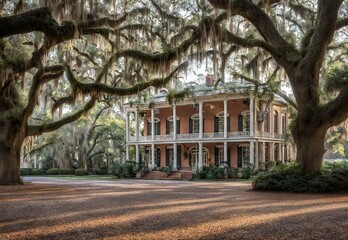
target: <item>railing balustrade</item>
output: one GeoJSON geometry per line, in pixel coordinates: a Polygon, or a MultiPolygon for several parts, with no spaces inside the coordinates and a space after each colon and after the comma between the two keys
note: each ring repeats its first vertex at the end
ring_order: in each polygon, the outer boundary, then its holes
{"type": "MultiPolygon", "coordinates": [[[[265,132],[256,132],[255,136],[257,137],[261,137],[277,139],[284,139],[284,134],[265,132]]],[[[236,138],[249,137],[251,132],[247,131],[232,131],[227,134],[228,138],[236,138]]],[[[177,134],[176,137],[177,140],[185,140],[196,139],[200,138],[198,133],[191,133],[189,134],[177,134]]],[[[214,132],[210,133],[204,133],[203,136],[204,139],[220,139],[224,138],[224,133],[222,132],[214,132]]],[[[165,135],[155,135],[154,138],[155,141],[160,141],[173,140],[173,134],[167,134],[165,135]]],[[[151,142],[152,139],[151,136],[139,136],[139,141],[142,142],[151,142]]],[[[136,141],[136,140],[135,136],[130,136],[130,142],[132,142],[136,141]]]]}

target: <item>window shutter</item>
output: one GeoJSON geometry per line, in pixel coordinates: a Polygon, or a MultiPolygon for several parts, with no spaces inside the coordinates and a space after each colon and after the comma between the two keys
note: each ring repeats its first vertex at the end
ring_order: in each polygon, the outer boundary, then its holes
{"type": "Polygon", "coordinates": [[[242,161],[243,161],[242,158],[243,158],[242,153],[242,147],[238,146],[237,149],[237,155],[238,153],[237,160],[237,167],[240,168],[241,168],[243,164],[242,161]]]}
{"type": "Polygon", "coordinates": [[[202,119],[203,123],[203,134],[205,131],[204,132],[205,127],[205,122],[204,118],[202,119]]]}
{"type": "Polygon", "coordinates": [[[177,125],[176,128],[177,126],[176,131],[177,129],[177,134],[180,134],[180,120],[178,120],[176,121],[177,125]]]}
{"type": "Polygon", "coordinates": [[[156,136],[157,135],[161,135],[160,130],[160,125],[161,125],[159,121],[158,124],[155,126],[157,127],[157,131],[155,133],[157,132],[156,136]]]}
{"type": "Polygon", "coordinates": [[[215,166],[219,166],[219,161],[218,157],[219,153],[219,148],[216,147],[214,148],[215,152],[215,157],[214,162],[215,160],[215,166]]]}
{"type": "Polygon", "coordinates": [[[219,125],[218,127],[219,119],[216,115],[214,118],[214,132],[217,133],[218,131],[218,129],[219,125]]]}
{"type": "Polygon", "coordinates": [[[161,153],[160,148],[157,148],[156,151],[157,158],[156,159],[156,163],[157,167],[160,167],[161,163],[160,165],[161,161],[161,153]]]}
{"type": "Polygon", "coordinates": [[[190,117],[189,119],[189,133],[192,133],[193,123],[192,119],[190,117]]]}
{"type": "Polygon", "coordinates": [[[169,130],[170,126],[169,127],[170,124],[170,123],[167,119],[166,121],[166,134],[170,134],[170,128],[169,130]]]}
{"type": "Polygon", "coordinates": [[[166,166],[170,166],[169,152],[169,150],[166,146],[166,166]]]}
{"type": "Polygon", "coordinates": [[[230,132],[230,118],[228,115],[227,120],[227,132],[230,132]]]}
{"type": "Polygon", "coordinates": [[[238,115],[238,131],[243,131],[243,115],[238,115]]]}
{"type": "Polygon", "coordinates": [[[151,134],[151,122],[147,121],[147,135],[150,136],[151,134]]]}
{"type": "Polygon", "coordinates": [[[177,164],[179,170],[181,167],[181,147],[179,144],[177,147],[177,164]]]}

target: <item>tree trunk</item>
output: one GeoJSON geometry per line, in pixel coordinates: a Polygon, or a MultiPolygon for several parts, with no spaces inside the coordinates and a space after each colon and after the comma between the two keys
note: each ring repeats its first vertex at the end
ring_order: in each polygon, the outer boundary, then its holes
{"type": "Polygon", "coordinates": [[[23,142],[24,138],[20,139],[17,129],[18,129],[18,124],[4,124],[0,120],[0,185],[13,185],[21,183],[20,174],[20,156],[21,146],[23,142]]]}
{"type": "Polygon", "coordinates": [[[20,174],[20,154],[21,148],[25,138],[25,129],[26,128],[22,127],[23,119],[19,119],[16,111],[20,105],[19,101],[19,97],[15,87],[15,80],[8,84],[6,82],[3,88],[0,88],[0,185],[12,185],[21,183],[20,174]]]}
{"type": "Polygon", "coordinates": [[[317,127],[310,122],[304,123],[303,121],[300,125],[298,120],[296,121],[297,125],[293,130],[293,136],[296,144],[297,152],[297,156],[296,160],[300,165],[302,174],[317,174],[321,172],[321,168],[325,151],[324,142],[325,144],[325,137],[327,129],[324,127],[317,127]]]}

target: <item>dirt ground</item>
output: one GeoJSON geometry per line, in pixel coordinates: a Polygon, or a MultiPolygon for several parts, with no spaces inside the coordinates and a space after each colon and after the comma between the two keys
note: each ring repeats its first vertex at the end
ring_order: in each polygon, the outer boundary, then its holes
{"type": "Polygon", "coordinates": [[[348,239],[348,193],[326,194],[300,194],[259,192],[251,190],[251,183],[239,182],[193,182],[171,181],[119,180],[114,181],[68,180],[52,178],[33,177],[25,179],[34,183],[29,185],[12,187],[0,186],[0,239],[110,239],[273,239],[348,239]]]}

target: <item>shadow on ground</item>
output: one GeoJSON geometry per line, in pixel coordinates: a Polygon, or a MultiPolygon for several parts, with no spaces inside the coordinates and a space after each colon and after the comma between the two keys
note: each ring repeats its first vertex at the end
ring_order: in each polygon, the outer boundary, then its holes
{"type": "Polygon", "coordinates": [[[321,239],[348,239],[348,193],[328,194],[303,194],[264,192],[250,191],[250,183],[228,182],[195,182],[120,180],[116,181],[82,181],[60,180],[45,178],[30,178],[34,183],[30,185],[10,187],[0,187],[0,239],[321,239]]]}

